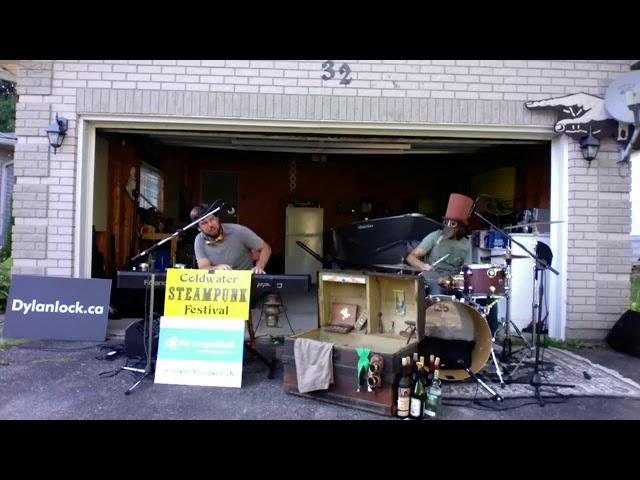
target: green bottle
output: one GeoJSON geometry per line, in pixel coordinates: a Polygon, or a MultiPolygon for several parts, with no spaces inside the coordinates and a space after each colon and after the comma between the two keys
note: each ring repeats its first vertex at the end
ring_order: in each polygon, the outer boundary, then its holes
{"type": "Polygon", "coordinates": [[[427,390],[425,406],[424,407],[424,416],[433,418],[436,417],[440,409],[442,397],[441,385],[441,381],[439,379],[439,370],[437,369],[433,372],[434,376],[433,381],[427,390]]]}

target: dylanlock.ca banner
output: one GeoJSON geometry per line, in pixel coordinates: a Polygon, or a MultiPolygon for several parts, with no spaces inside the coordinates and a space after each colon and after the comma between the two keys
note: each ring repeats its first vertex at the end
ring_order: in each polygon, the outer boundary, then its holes
{"type": "Polygon", "coordinates": [[[104,341],[106,337],[111,283],[110,279],[89,279],[20,275],[12,275],[10,291],[7,304],[5,319],[4,336],[12,338],[23,338],[57,340],[75,340],[104,341]]]}

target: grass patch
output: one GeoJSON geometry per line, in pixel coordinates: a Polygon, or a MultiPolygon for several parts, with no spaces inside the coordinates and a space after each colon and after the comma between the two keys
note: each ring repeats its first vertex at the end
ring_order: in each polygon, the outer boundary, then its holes
{"type": "Polygon", "coordinates": [[[21,345],[29,342],[29,340],[23,339],[7,339],[9,340],[0,341],[0,350],[4,350],[12,347],[21,345]]]}
{"type": "Polygon", "coordinates": [[[594,343],[586,343],[579,340],[566,340],[564,341],[550,338],[546,338],[546,345],[550,347],[561,348],[581,349],[584,348],[594,348],[594,343]]]}

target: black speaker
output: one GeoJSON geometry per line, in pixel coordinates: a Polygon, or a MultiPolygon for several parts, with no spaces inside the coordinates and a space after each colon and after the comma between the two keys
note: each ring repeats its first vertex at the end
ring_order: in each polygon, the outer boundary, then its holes
{"type": "Polygon", "coordinates": [[[606,337],[606,341],[613,349],[636,357],[640,357],[640,312],[627,310],[620,318],[612,328],[606,337]]]}
{"type": "MultiPolygon", "coordinates": [[[[146,361],[146,352],[148,348],[148,326],[144,320],[140,320],[129,325],[125,332],[125,353],[128,359],[141,359],[146,361]]],[[[152,332],[153,337],[152,342],[152,360],[156,358],[157,354],[159,335],[159,319],[154,316],[152,332]]]]}

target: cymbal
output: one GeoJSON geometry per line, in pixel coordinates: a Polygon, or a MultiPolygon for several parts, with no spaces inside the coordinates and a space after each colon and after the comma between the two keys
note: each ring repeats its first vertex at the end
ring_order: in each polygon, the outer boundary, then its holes
{"type": "Polygon", "coordinates": [[[560,223],[565,223],[565,221],[542,221],[540,222],[534,222],[523,224],[514,225],[503,227],[501,228],[504,230],[509,230],[528,227],[528,226],[541,225],[553,224],[560,223]]]}
{"type": "Polygon", "coordinates": [[[488,255],[481,257],[484,258],[504,258],[504,259],[508,258],[515,259],[528,258],[528,256],[527,255],[523,255],[509,254],[511,255],[505,254],[499,254],[497,255],[488,255]]]}
{"type": "Polygon", "coordinates": [[[409,265],[403,264],[373,264],[372,266],[374,267],[393,270],[403,270],[417,272],[422,271],[418,268],[409,265]]]}

